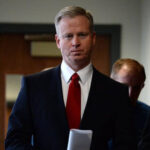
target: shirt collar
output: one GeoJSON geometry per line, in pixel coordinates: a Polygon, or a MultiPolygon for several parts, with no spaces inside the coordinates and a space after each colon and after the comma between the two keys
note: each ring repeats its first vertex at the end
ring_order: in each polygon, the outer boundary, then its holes
{"type": "MultiPolygon", "coordinates": [[[[93,72],[93,68],[91,63],[90,62],[87,66],[77,72],[80,77],[80,79],[81,83],[85,84],[86,82],[92,74],[93,72]]],[[[67,84],[69,82],[71,77],[75,72],[76,71],[72,70],[73,69],[69,67],[63,59],[61,66],[61,70],[62,76],[67,84]]]]}

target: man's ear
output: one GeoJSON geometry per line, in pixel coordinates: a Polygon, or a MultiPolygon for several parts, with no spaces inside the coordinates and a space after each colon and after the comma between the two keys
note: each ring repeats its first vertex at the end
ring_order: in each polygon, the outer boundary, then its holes
{"type": "Polygon", "coordinates": [[[55,34],[56,46],[57,44],[58,49],[60,49],[60,40],[58,34],[55,34]]]}

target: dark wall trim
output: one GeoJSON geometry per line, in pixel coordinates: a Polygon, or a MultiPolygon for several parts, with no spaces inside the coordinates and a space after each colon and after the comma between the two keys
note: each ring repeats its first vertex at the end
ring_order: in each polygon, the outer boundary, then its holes
{"type": "Polygon", "coordinates": [[[8,33],[12,34],[10,33],[15,34],[13,33],[18,34],[16,33],[21,34],[49,34],[47,33],[55,34],[55,28],[53,24],[27,24],[23,23],[23,24],[21,23],[17,24],[1,23],[0,24],[0,33],[8,33]]]}
{"type": "MultiPolygon", "coordinates": [[[[13,33],[18,34],[55,34],[55,29],[54,24],[34,24],[20,23],[16,24],[8,23],[0,23],[0,34],[6,34],[4,33],[15,34],[13,33]]],[[[120,58],[120,52],[121,34],[121,25],[99,25],[97,23],[94,27],[96,32],[96,34],[109,35],[111,36],[111,49],[110,47],[111,53],[111,59],[110,66],[112,66],[112,65],[116,60],[120,58]]]]}

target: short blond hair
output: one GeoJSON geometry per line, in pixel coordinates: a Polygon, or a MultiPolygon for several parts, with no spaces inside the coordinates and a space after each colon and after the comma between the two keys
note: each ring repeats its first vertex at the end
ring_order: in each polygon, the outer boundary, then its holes
{"type": "Polygon", "coordinates": [[[67,17],[68,17],[72,18],[76,16],[81,16],[79,15],[84,16],[89,20],[89,27],[91,32],[93,32],[94,28],[94,24],[93,17],[90,12],[86,11],[84,8],[77,6],[68,6],[66,7],[65,7],[58,12],[58,13],[55,17],[55,22],[54,20],[55,24],[56,31],[58,34],[58,27],[57,27],[62,18],[67,17]]]}

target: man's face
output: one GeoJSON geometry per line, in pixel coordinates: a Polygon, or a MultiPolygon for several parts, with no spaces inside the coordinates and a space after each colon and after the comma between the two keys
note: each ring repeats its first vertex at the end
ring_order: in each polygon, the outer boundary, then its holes
{"type": "Polygon", "coordinates": [[[87,18],[83,16],[77,16],[72,18],[68,17],[65,17],[60,20],[58,27],[58,32],[56,36],[55,37],[57,46],[61,51],[63,59],[70,67],[75,68],[73,67],[77,65],[82,67],[80,68],[82,68],[87,65],[90,61],[91,57],[91,53],[94,45],[95,43],[95,33],[92,34],[89,27],[89,22],[87,18]]]}
{"type": "Polygon", "coordinates": [[[121,83],[128,85],[129,89],[129,96],[131,99],[133,104],[135,104],[143,87],[144,85],[144,83],[142,79],[134,72],[130,73],[127,66],[123,66],[119,71],[117,74],[117,76],[115,80],[121,83]]]}

